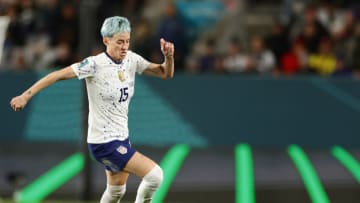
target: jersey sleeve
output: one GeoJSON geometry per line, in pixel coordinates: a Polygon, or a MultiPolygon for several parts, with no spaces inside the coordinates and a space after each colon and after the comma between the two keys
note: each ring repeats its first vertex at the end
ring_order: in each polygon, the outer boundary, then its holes
{"type": "Polygon", "coordinates": [[[79,79],[87,78],[88,77],[92,77],[96,71],[96,67],[95,62],[93,58],[94,57],[90,57],[86,58],[82,61],[78,63],[75,63],[70,66],[73,70],[79,79]]]}
{"type": "Polygon", "coordinates": [[[138,74],[142,74],[145,69],[147,69],[150,63],[150,62],[145,59],[141,56],[135,53],[133,53],[135,58],[136,64],[136,71],[138,74]]]}

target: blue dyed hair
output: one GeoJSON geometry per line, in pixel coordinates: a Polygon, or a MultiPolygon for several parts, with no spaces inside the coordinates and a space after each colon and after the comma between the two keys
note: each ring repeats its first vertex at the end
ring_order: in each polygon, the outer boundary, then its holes
{"type": "Polygon", "coordinates": [[[114,16],[112,17],[106,18],[101,28],[101,35],[104,37],[111,37],[116,34],[119,33],[130,33],[131,31],[130,23],[127,18],[118,16],[114,16]]]}

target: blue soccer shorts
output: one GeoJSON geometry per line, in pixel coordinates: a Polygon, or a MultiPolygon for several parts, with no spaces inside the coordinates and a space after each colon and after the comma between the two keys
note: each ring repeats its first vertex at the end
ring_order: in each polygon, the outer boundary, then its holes
{"type": "Polygon", "coordinates": [[[90,144],[89,142],[88,147],[90,152],[93,158],[105,166],[106,170],[114,172],[117,172],[123,169],[134,154],[136,151],[133,147],[132,149],[129,139],[123,140],[125,141],[115,140],[107,143],[95,144],[90,144]]]}

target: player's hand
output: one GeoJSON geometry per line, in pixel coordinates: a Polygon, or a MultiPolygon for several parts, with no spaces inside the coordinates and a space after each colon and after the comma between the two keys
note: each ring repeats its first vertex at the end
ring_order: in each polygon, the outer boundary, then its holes
{"type": "Polygon", "coordinates": [[[172,57],[174,54],[174,44],[165,40],[162,37],[160,40],[160,44],[161,50],[164,56],[167,57],[172,57]]]}
{"type": "Polygon", "coordinates": [[[10,103],[11,107],[14,111],[19,111],[23,109],[27,103],[27,100],[21,95],[19,96],[17,96],[13,98],[12,99],[10,103]]]}

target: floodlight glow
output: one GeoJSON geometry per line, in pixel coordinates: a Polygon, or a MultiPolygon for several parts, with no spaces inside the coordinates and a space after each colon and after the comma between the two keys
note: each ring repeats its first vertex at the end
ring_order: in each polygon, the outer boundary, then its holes
{"type": "Polygon", "coordinates": [[[329,199],[317,175],[315,170],[312,166],[311,162],[310,161],[303,150],[298,146],[296,145],[292,145],[288,147],[288,152],[294,163],[300,174],[309,194],[310,198],[311,199],[313,203],[330,203],[329,199]]]}
{"type": "Polygon", "coordinates": [[[190,149],[187,145],[181,144],[172,147],[166,154],[162,160],[160,164],[163,170],[164,178],[163,177],[163,182],[160,187],[155,193],[153,197],[152,203],[161,203],[163,202],[174,179],[183,163],[183,162],[190,151],[190,149]]]}
{"type": "Polygon", "coordinates": [[[331,150],[332,155],[339,160],[342,165],[347,169],[349,170],[349,171],[354,177],[359,184],[360,182],[360,163],[348,152],[343,148],[339,146],[334,146],[331,150]]]}
{"type": "Polygon", "coordinates": [[[236,146],[235,151],[235,164],[236,170],[235,168],[236,174],[236,191],[235,202],[238,203],[255,203],[254,177],[253,170],[253,162],[250,145],[246,144],[240,144],[236,146]]]}
{"type": "Polygon", "coordinates": [[[24,188],[17,193],[16,202],[23,203],[36,203],[40,202],[50,194],[72,178],[82,170],[84,166],[84,156],[80,153],[75,153],[54,167],[34,181],[24,188]]]}

